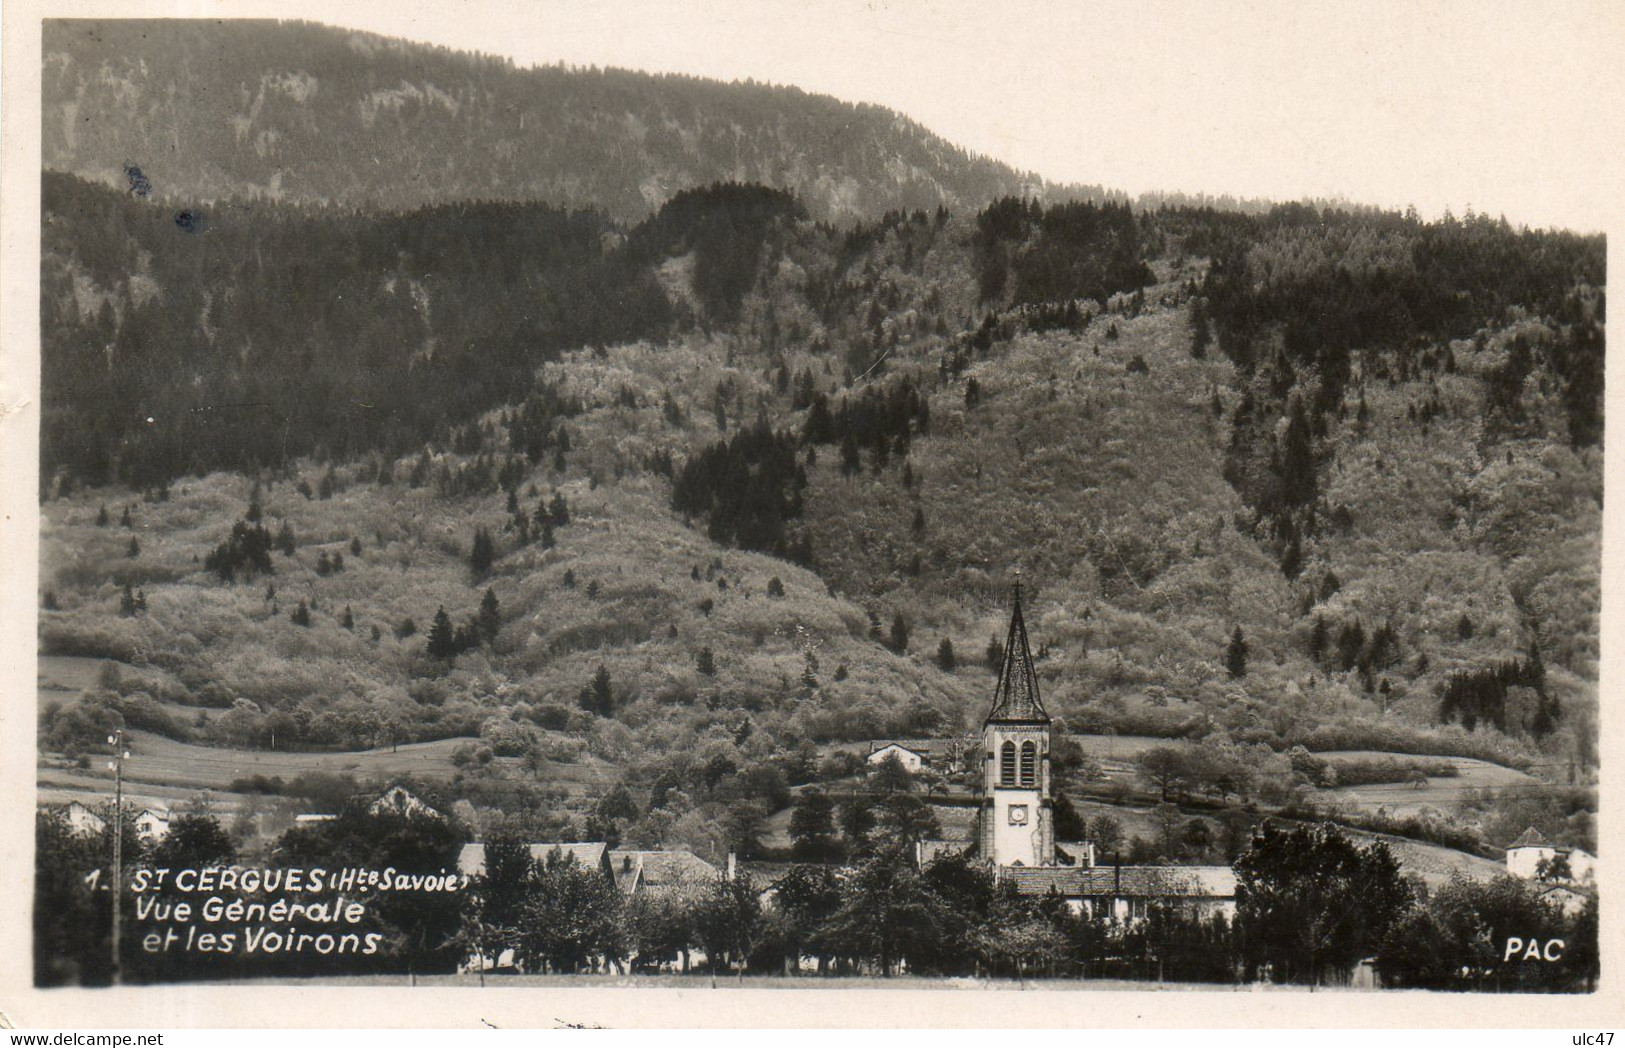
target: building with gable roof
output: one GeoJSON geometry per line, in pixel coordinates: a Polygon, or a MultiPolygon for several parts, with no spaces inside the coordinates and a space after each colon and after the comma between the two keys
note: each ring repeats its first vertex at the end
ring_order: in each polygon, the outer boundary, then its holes
{"type": "Polygon", "coordinates": [[[715,883],[722,874],[717,867],[684,849],[666,850],[615,849],[609,852],[610,867],[617,885],[628,899],[640,893],[681,890],[705,887],[715,883]]]}
{"type": "Polygon", "coordinates": [[[149,807],[141,810],[134,818],[134,823],[137,834],[149,842],[161,841],[169,834],[170,814],[168,810],[149,807]]]}
{"type": "Polygon", "coordinates": [[[919,773],[929,762],[929,754],[927,750],[912,748],[894,741],[883,743],[872,743],[870,752],[865,759],[867,764],[871,766],[879,765],[889,758],[895,758],[902,767],[911,773],[919,773]]]}
{"type": "MultiPolygon", "coordinates": [[[[530,854],[538,863],[545,863],[553,856],[572,858],[584,868],[600,870],[606,878],[615,881],[610,865],[608,845],[604,842],[543,842],[527,844],[530,854]]],[[[458,871],[469,877],[482,875],[485,870],[486,845],[480,841],[463,844],[458,857],[458,871]]]]}
{"type": "Polygon", "coordinates": [[[1506,849],[1506,866],[1509,873],[1521,879],[1555,881],[1582,884],[1596,883],[1596,857],[1583,849],[1552,843],[1533,827],[1529,827],[1506,849]],[[1566,868],[1566,875],[1560,872],[1566,868]]]}
{"type": "Polygon", "coordinates": [[[106,819],[76,799],[64,807],[62,811],[71,832],[77,835],[96,836],[104,832],[107,825],[106,819]]]}

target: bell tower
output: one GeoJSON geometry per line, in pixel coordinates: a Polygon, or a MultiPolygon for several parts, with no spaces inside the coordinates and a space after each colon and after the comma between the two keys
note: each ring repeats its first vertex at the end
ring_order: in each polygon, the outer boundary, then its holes
{"type": "Polygon", "coordinates": [[[1013,610],[993,705],[983,725],[983,776],[978,838],[981,855],[996,866],[1046,866],[1056,864],[1050,775],[1050,720],[1041,703],[1022,612],[1020,575],[1014,590],[1013,610]]]}

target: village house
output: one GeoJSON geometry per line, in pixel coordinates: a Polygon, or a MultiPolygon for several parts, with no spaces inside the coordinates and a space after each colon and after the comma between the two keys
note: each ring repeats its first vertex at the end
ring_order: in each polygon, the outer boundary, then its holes
{"type": "Polygon", "coordinates": [[[637,850],[615,849],[609,853],[610,866],[617,886],[628,900],[641,893],[681,890],[707,886],[716,882],[721,874],[717,867],[686,850],[637,850]]]}
{"type": "MultiPolygon", "coordinates": [[[[628,901],[639,895],[700,888],[715,883],[721,873],[716,867],[684,849],[664,850],[610,849],[606,842],[541,842],[526,845],[535,862],[545,863],[556,857],[573,859],[584,868],[600,872],[628,901]]],[[[485,872],[486,844],[478,842],[463,844],[458,857],[458,870],[466,877],[477,877],[485,872]]],[[[505,948],[495,957],[469,956],[459,968],[466,972],[515,968],[513,948],[505,948]]]]}
{"type": "Polygon", "coordinates": [[[872,767],[878,766],[890,758],[894,758],[906,770],[912,774],[920,772],[929,762],[929,752],[922,748],[910,748],[896,742],[878,743],[871,743],[871,751],[866,758],[866,763],[872,767]]]}
{"type": "Polygon", "coordinates": [[[141,810],[133,820],[136,831],[139,836],[150,843],[155,843],[164,839],[169,833],[170,814],[167,810],[157,809],[148,807],[141,810]]]}
{"type": "Polygon", "coordinates": [[[1583,849],[1551,843],[1538,831],[1531,826],[1506,849],[1506,866],[1509,873],[1522,879],[1562,882],[1577,884],[1594,884],[1596,880],[1596,857],[1583,849]]]}
{"type": "Polygon", "coordinates": [[[106,830],[106,820],[76,799],[61,809],[71,832],[77,835],[92,836],[99,835],[106,830]]]}

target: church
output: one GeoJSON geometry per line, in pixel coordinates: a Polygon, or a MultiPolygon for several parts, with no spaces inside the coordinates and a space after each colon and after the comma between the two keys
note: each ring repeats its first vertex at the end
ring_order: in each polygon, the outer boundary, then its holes
{"type": "MultiPolygon", "coordinates": [[[[1129,922],[1143,917],[1150,906],[1174,906],[1203,914],[1234,913],[1236,878],[1229,866],[1199,866],[1102,864],[1093,842],[1062,842],[1056,840],[1051,762],[1051,720],[1042,702],[1023,615],[1021,581],[1017,578],[1010,623],[992,706],[982,726],[980,796],[974,844],[975,854],[993,866],[999,878],[1010,882],[1024,895],[1060,894],[1073,910],[1129,922]]],[[[923,842],[920,855],[922,862],[962,843],[923,842]]]]}

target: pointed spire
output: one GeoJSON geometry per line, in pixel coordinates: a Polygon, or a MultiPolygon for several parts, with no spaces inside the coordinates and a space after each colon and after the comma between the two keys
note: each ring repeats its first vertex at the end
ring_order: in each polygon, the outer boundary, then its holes
{"type": "Polygon", "coordinates": [[[1048,723],[1049,717],[1042,707],[1023,617],[1021,599],[1021,579],[1019,569],[1016,574],[1012,616],[993,707],[986,721],[1029,722],[1048,723]]]}

